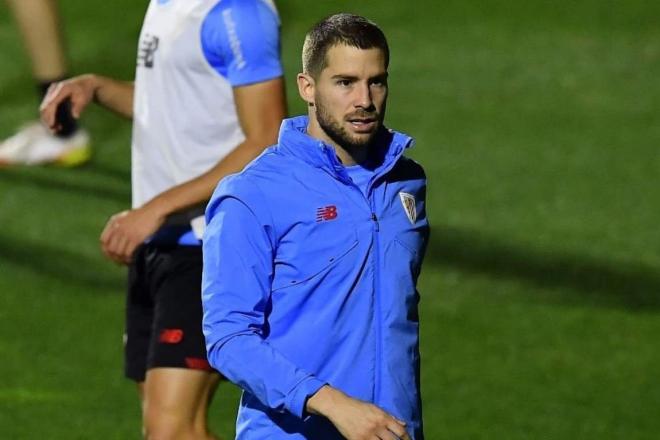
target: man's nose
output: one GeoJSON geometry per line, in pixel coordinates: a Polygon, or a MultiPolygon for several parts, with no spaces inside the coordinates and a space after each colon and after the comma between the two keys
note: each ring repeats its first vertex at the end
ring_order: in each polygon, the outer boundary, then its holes
{"type": "Polygon", "coordinates": [[[365,109],[365,110],[373,108],[373,102],[371,90],[368,83],[360,83],[355,89],[356,96],[355,97],[355,107],[365,109]]]}

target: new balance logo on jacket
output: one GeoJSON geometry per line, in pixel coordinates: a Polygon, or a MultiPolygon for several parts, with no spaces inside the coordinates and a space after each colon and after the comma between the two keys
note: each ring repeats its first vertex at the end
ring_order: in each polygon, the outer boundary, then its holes
{"type": "Polygon", "coordinates": [[[327,205],[329,206],[322,207],[317,209],[316,218],[317,222],[333,220],[337,218],[338,214],[337,211],[337,207],[334,205],[327,205]]]}

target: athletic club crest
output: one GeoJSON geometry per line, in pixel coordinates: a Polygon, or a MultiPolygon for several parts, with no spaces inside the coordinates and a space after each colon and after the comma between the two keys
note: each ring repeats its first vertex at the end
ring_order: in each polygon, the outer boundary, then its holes
{"type": "Polygon", "coordinates": [[[417,217],[415,197],[409,193],[401,192],[399,194],[400,198],[404,211],[411,223],[414,225],[417,217]]]}

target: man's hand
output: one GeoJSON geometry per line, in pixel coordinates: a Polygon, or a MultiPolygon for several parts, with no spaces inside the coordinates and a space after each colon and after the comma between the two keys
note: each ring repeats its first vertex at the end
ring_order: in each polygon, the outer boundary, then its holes
{"type": "Polygon", "coordinates": [[[158,214],[146,206],[139,208],[121,212],[112,216],[107,223],[100,237],[101,247],[103,252],[107,257],[120,264],[126,264],[130,263],[135,249],[151,235],[157,231],[159,227],[163,224],[165,217],[158,214]]]}
{"type": "Polygon", "coordinates": [[[396,439],[411,440],[405,429],[406,424],[371,403],[364,402],[350,397],[338,390],[326,385],[308,399],[306,408],[310,413],[322,415],[329,419],[344,437],[349,440],[392,440],[396,439]]]}
{"type": "Polygon", "coordinates": [[[71,101],[71,113],[74,118],[78,119],[84,109],[94,98],[96,90],[99,86],[95,75],[89,74],[85,74],[63,81],[52,84],[49,89],[40,106],[41,119],[48,128],[54,132],[58,131],[62,128],[57,125],[56,114],[58,106],[68,99],[71,101]]]}

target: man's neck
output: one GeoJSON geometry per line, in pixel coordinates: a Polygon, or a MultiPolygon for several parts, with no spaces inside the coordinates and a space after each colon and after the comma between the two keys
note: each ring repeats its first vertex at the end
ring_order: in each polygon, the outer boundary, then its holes
{"type": "Polygon", "coordinates": [[[368,147],[366,146],[357,147],[352,149],[347,149],[333,142],[329,144],[334,147],[337,156],[344,166],[350,166],[365,162],[367,158],[368,154],[368,147]]]}

